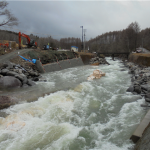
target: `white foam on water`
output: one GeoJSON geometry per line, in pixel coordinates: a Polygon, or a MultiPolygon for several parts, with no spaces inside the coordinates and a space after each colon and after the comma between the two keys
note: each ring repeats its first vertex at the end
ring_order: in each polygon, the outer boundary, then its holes
{"type": "Polygon", "coordinates": [[[41,150],[75,150],[79,149],[102,150],[110,149],[115,150],[126,150],[133,145],[129,139],[145,112],[143,110],[140,106],[144,100],[139,97],[128,92],[126,90],[130,84],[130,75],[128,75],[126,71],[120,72],[120,60],[114,61],[108,59],[111,65],[91,66],[85,66],[72,68],[52,73],[45,74],[45,78],[47,78],[48,83],[38,83],[44,90],[50,88],[56,89],[59,85],[61,90],[39,98],[37,101],[28,103],[26,102],[9,107],[11,108],[1,110],[9,115],[5,118],[0,118],[0,148],[3,150],[34,150],[32,149],[41,150]],[[87,77],[92,74],[95,69],[99,69],[106,73],[106,77],[91,81],[87,81],[87,77]],[[67,84],[64,86],[70,88],[67,90],[62,90],[63,86],[62,84],[67,84]],[[75,85],[73,87],[69,87],[72,81],[75,85]],[[79,84],[75,83],[77,80],[79,84]]]}

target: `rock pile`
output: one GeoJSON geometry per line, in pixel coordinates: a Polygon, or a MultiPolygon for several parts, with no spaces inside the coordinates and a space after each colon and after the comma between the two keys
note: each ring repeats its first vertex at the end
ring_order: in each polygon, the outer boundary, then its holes
{"type": "Polygon", "coordinates": [[[12,88],[17,87],[26,87],[35,85],[34,81],[38,81],[40,76],[40,75],[37,71],[32,69],[33,68],[28,69],[24,68],[20,65],[15,64],[8,61],[6,62],[5,62],[1,64],[0,65],[0,89],[12,88]]]}
{"type": "Polygon", "coordinates": [[[101,71],[97,69],[98,70],[94,70],[93,72],[94,73],[90,75],[87,79],[88,80],[99,79],[103,76],[106,76],[104,75],[106,74],[101,71]]]}
{"type": "Polygon", "coordinates": [[[108,64],[109,66],[109,64],[106,60],[105,58],[95,57],[93,58],[91,58],[89,62],[89,64],[99,63],[100,64],[108,64]]]}
{"type": "Polygon", "coordinates": [[[135,65],[135,64],[130,62],[126,62],[125,65],[126,66],[130,69],[129,72],[131,74],[132,74],[131,78],[132,84],[127,90],[127,92],[132,92],[134,94],[139,94],[144,97],[146,102],[150,102],[150,67],[146,67],[135,65]]]}

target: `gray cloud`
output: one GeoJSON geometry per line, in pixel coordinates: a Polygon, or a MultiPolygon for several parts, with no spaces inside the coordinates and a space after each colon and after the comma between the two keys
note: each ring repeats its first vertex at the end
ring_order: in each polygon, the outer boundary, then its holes
{"type": "Polygon", "coordinates": [[[150,11],[149,7],[150,3],[149,1],[90,1],[8,1],[9,5],[8,7],[13,14],[18,18],[19,22],[18,27],[13,27],[28,34],[32,33],[36,34],[40,36],[46,36],[50,35],[54,38],[71,37],[76,37],[81,38],[81,30],[80,26],[83,25],[84,29],[87,29],[86,36],[88,40],[102,34],[106,32],[120,30],[124,29],[132,22],[137,21],[140,25],[142,30],[150,26],[150,21],[148,18],[150,11]]]}

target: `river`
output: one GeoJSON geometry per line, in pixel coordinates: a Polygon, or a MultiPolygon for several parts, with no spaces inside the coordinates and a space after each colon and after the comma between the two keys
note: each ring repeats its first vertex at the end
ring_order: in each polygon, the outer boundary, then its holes
{"type": "MultiPolygon", "coordinates": [[[[24,100],[19,104],[17,104],[1,111],[7,114],[7,117],[0,117],[0,150],[128,150],[134,145],[129,139],[139,123],[141,119],[146,113],[140,105],[145,101],[139,96],[125,91],[131,83],[127,68],[126,71],[119,71],[122,69],[123,65],[120,60],[114,61],[107,57],[107,61],[112,65],[89,66],[87,65],[44,74],[43,76],[47,79],[47,82],[38,82],[36,86],[31,88],[30,90],[35,89],[33,94],[51,93],[39,98],[35,101],[27,102],[28,100],[24,100]],[[88,81],[87,78],[95,69],[100,69],[101,71],[106,73],[106,76],[92,81],[88,81]]],[[[26,96],[30,97],[31,92],[26,92],[26,96]]]]}

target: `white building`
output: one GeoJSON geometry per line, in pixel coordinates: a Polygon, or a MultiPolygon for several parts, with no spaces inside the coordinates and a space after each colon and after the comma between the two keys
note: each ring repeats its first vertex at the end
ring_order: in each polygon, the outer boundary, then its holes
{"type": "Polygon", "coordinates": [[[78,52],[78,47],[74,46],[71,46],[71,51],[78,52]]]}

